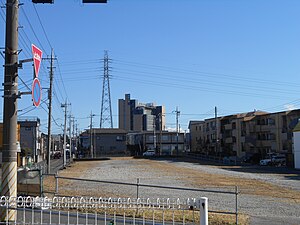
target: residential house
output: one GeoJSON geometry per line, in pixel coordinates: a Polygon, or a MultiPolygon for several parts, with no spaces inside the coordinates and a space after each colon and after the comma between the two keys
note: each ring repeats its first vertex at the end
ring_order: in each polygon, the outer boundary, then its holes
{"type": "Polygon", "coordinates": [[[123,129],[111,128],[93,128],[83,132],[80,136],[81,148],[79,154],[84,157],[89,157],[91,156],[96,157],[100,157],[110,155],[125,155],[127,150],[126,141],[126,136],[127,132],[123,129]]]}
{"type": "Polygon", "coordinates": [[[44,160],[46,156],[46,152],[41,147],[41,138],[40,123],[40,119],[35,117],[28,117],[24,118],[21,118],[17,121],[20,126],[20,143],[22,155],[36,163],[40,162],[44,160]]]}
{"type": "Polygon", "coordinates": [[[186,150],[185,145],[185,134],[181,132],[166,131],[154,132],[145,131],[145,132],[132,133],[128,133],[127,138],[128,149],[130,150],[132,155],[142,155],[142,153],[149,149],[154,149],[158,155],[180,155],[186,150]]]}

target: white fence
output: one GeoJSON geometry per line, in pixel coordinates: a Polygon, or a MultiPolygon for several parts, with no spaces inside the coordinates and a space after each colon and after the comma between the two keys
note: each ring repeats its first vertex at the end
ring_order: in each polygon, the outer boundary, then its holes
{"type": "Polygon", "coordinates": [[[115,198],[71,197],[55,197],[51,198],[43,197],[24,197],[10,198],[2,196],[0,200],[0,209],[4,214],[14,210],[16,214],[14,222],[3,218],[1,224],[74,224],[97,224],[144,224],[142,225],[151,224],[193,224],[208,225],[207,198],[189,199],[149,199],[115,198]]]}

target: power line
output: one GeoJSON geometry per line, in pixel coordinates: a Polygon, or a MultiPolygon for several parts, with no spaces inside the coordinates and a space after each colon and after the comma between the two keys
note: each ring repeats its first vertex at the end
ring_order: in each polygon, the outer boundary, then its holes
{"type": "Polygon", "coordinates": [[[53,49],[48,37],[46,32],[42,23],[39,15],[37,10],[35,6],[35,4],[33,4],[34,9],[38,18],[40,24],[42,28],[44,34],[49,45],[51,49],[53,49]]]}
{"type": "Polygon", "coordinates": [[[258,91],[266,91],[264,92],[276,91],[276,94],[280,92],[284,94],[296,94],[294,93],[298,91],[296,90],[290,90],[292,89],[285,90],[277,88],[265,87],[254,86],[250,86],[248,83],[238,84],[234,84],[233,82],[225,81],[217,81],[204,79],[194,78],[190,78],[188,82],[186,77],[182,77],[176,76],[172,74],[171,76],[166,75],[162,76],[162,74],[155,73],[149,72],[142,72],[131,70],[120,70],[116,69],[115,71],[118,72],[123,75],[124,74],[128,74],[132,75],[136,74],[140,77],[143,74],[147,76],[142,76],[149,79],[154,78],[163,80],[167,80],[168,83],[171,80],[176,82],[185,83],[194,83],[192,84],[198,83],[202,85],[205,84],[215,86],[225,87],[227,88],[231,87],[245,90],[245,89],[249,90],[258,91]]]}
{"type": "Polygon", "coordinates": [[[226,78],[226,79],[230,78],[232,79],[245,81],[252,82],[257,82],[269,84],[273,84],[281,86],[284,84],[291,86],[298,87],[300,87],[300,85],[298,84],[287,82],[281,82],[283,81],[278,82],[271,80],[262,79],[252,78],[254,76],[250,75],[246,75],[251,78],[249,78],[239,75],[240,76],[221,73],[215,73],[203,71],[199,71],[187,69],[177,68],[159,65],[153,65],[141,63],[125,61],[116,59],[117,60],[113,60],[117,63],[118,62],[125,65],[130,65],[132,66],[145,68],[156,69],[160,71],[164,70],[165,71],[174,72],[178,72],[186,74],[186,73],[204,75],[214,77],[220,80],[220,76],[226,78]]]}
{"type": "Polygon", "coordinates": [[[62,78],[62,73],[61,72],[59,60],[57,59],[58,72],[63,86],[64,91],[66,95],[67,99],[69,99],[68,95],[67,94],[66,88],[65,87],[64,82],[62,78]]]}
{"type": "MultiPolygon", "coordinates": [[[[126,82],[133,82],[141,84],[151,85],[155,86],[166,87],[170,88],[170,87],[183,89],[187,90],[202,91],[216,93],[224,94],[239,95],[249,97],[257,97],[261,98],[263,94],[256,93],[252,93],[240,91],[228,90],[212,88],[207,87],[203,87],[192,85],[174,83],[170,83],[164,82],[166,83],[154,81],[147,81],[140,79],[132,79],[116,77],[115,75],[115,80],[118,80],[126,82]]],[[[280,96],[276,95],[264,94],[263,97],[268,97],[274,99],[284,99],[286,98],[281,95],[280,96]]]]}
{"type": "Polygon", "coordinates": [[[35,29],[33,29],[33,27],[24,9],[22,7],[21,10],[23,13],[31,29],[31,30],[33,33],[35,37],[39,44],[39,46],[43,51],[44,52],[46,53],[47,52],[40,41],[35,31],[35,29]]]}

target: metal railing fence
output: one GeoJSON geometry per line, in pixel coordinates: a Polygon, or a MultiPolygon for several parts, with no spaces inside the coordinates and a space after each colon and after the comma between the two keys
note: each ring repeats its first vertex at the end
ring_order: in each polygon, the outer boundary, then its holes
{"type": "Polygon", "coordinates": [[[3,220],[0,224],[77,224],[75,225],[84,224],[144,224],[193,224],[208,225],[207,216],[201,207],[203,204],[207,204],[207,198],[179,199],[152,199],[138,198],[134,199],[130,198],[105,198],[83,197],[55,197],[51,198],[45,197],[19,197],[15,198],[2,196],[0,199],[0,210],[4,211],[13,210],[17,214],[14,221],[3,220]]]}
{"type": "MultiPolygon", "coordinates": [[[[67,177],[50,174],[44,174],[44,176],[55,176],[55,189],[53,193],[54,194],[59,196],[62,188],[59,187],[59,180],[66,180],[70,181],[77,182],[74,186],[79,186],[86,182],[89,183],[85,187],[91,186],[94,189],[96,189],[95,186],[91,185],[93,183],[105,185],[110,185],[117,186],[115,185],[128,186],[129,188],[127,194],[132,196],[132,192],[136,192],[134,197],[138,199],[138,198],[142,197],[141,193],[142,189],[149,197],[150,189],[166,190],[166,195],[170,196],[173,192],[178,191],[180,196],[182,196],[183,192],[188,192],[193,193],[192,196],[202,196],[204,192],[207,196],[207,194],[211,194],[210,198],[210,207],[214,201],[218,201],[215,198],[216,195],[225,195],[230,196],[228,200],[232,206],[232,210],[224,209],[228,206],[223,202],[218,202],[218,205],[224,205],[221,210],[212,208],[212,207],[208,209],[208,212],[220,214],[225,214],[234,215],[236,224],[238,224],[238,195],[239,193],[237,185],[233,188],[235,189],[231,191],[225,190],[200,189],[192,188],[177,187],[143,184],[141,183],[139,177],[136,183],[123,182],[109,181],[105,181],[88,179],[76,178],[67,177]]],[[[45,193],[51,193],[46,191],[48,190],[44,190],[45,193]]],[[[87,188],[84,192],[88,193],[87,188]]],[[[107,186],[103,187],[104,188],[108,188],[107,186]]],[[[159,191],[160,194],[163,191],[159,191]]],[[[63,195],[67,195],[64,192],[63,195]]]]}

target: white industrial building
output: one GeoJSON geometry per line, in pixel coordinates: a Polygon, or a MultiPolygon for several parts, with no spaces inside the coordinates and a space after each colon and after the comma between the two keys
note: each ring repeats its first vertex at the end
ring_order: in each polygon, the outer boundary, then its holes
{"type": "Polygon", "coordinates": [[[293,142],[294,158],[294,165],[296,169],[300,169],[300,122],[298,122],[297,126],[294,128],[293,133],[293,142]]]}

